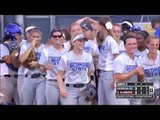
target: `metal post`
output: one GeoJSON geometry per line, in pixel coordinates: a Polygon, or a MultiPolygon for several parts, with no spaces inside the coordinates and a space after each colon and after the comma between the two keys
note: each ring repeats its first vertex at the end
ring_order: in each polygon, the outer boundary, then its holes
{"type": "Polygon", "coordinates": [[[24,32],[24,15],[15,15],[15,23],[16,21],[19,25],[20,23],[20,25],[22,29],[23,34],[24,32]]]}
{"type": "Polygon", "coordinates": [[[56,16],[50,15],[50,31],[54,28],[56,27],[56,16]]]}
{"type": "Polygon", "coordinates": [[[2,39],[4,36],[3,32],[4,34],[4,15],[0,15],[1,27],[1,35],[2,39]]]}

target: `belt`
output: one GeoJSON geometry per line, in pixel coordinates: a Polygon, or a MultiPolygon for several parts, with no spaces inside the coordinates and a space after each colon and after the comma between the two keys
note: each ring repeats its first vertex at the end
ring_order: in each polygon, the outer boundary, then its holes
{"type": "Polygon", "coordinates": [[[108,72],[104,70],[99,70],[98,69],[99,73],[108,72]]]}
{"type": "Polygon", "coordinates": [[[0,63],[5,63],[5,61],[4,60],[0,60],[0,63]]]}
{"type": "Polygon", "coordinates": [[[29,77],[30,76],[32,78],[37,78],[43,76],[45,77],[45,75],[38,73],[34,73],[36,74],[28,75],[26,73],[25,77],[29,77]]]}
{"type": "MultiPolygon", "coordinates": [[[[57,79],[46,79],[49,81],[57,81],[57,79]]],[[[66,79],[61,79],[64,81],[66,79]]]]}
{"type": "Polygon", "coordinates": [[[66,87],[71,87],[80,88],[86,86],[86,84],[66,84],[66,87]]]}
{"type": "Polygon", "coordinates": [[[10,75],[6,74],[8,75],[4,75],[4,77],[11,77],[18,78],[18,75],[10,75]]]}

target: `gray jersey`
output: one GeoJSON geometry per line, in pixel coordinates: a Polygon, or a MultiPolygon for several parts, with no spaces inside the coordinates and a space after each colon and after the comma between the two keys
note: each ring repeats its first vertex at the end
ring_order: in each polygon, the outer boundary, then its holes
{"type": "MultiPolygon", "coordinates": [[[[38,60],[38,63],[40,58],[40,57],[43,50],[45,46],[44,44],[41,44],[38,48],[34,48],[35,53],[38,60]]],[[[40,72],[39,68],[35,68],[32,70],[26,69],[25,67],[24,74],[29,74],[40,73],[40,72]]],[[[20,52],[20,55],[24,53],[30,46],[30,43],[22,45],[20,52]]]]}
{"type": "MultiPolygon", "coordinates": [[[[134,70],[137,66],[137,62],[136,57],[133,61],[126,53],[125,51],[124,53],[120,54],[114,61],[114,73],[128,73],[134,70]]],[[[123,81],[126,82],[138,82],[138,80],[137,75],[133,75],[133,76],[128,79],[129,80],[123,81]]]]}
{"type": "Polygon", "coordinates": [[[49,79],[57,79],[57,67],[61,58],[61,56],[65,54],[67,51],[68,50],[64,49],[61,51],[56,50],[56,47],[55,49],[53,45],[51,46],[50,46],[44,49],[41,56],[40,61],[39,63],[43,65],[47,65],[45,64],[49,63],[53,64],[53,70],[47,70],[46,73],[47,73],[46,78],[49,79]]]}
{"type": "Polygon", "coordinates": [[[153,82],[155,87],[156,88],[160,88],[160,51],[157,51],[158,54],[156,59],[154,63],[151,61],[149,59],[146,53],[142,58],[141,57],[138,61],[138,65],[143,67],[145,74],[145,81],[148,82],[153,82]]]}
{"type": "Polygon", "coordinates": [[[89,41],[85,41],[84,50],[86,52],[97,55],[99,54],[98,46],[97,45],[94,41],[88,40],[89,41]]]}
{"type": "Polygon", "coordinates": [[[63,55],[59,63],[58,70],[65,71],[65,83],[71,84],[75,84],[80,83],[87,84],[89,81],[88,74],[88,70],[94,70],[93,60],[91,54],[89,53],[83,52],[83,53],[80,59],[77,59],[75,53],[72,51],[68,52],[67,54],[63,55]]]}
{"type": "MultiPolygon", "coordinates": [[[[5,45],[1,44],[0,45],[0,60],[4,60],[2,59],[5,55],[6,56],[10,54],[8,49],[5,45]]],[[[6,64],[7,63],[0,63],[0,75],[10,74],[9,73],[9,69],[6,64]]]]}
{"type": "Polygon", "coordinates": [[[149,51],[150,50],[146,49],[143,51],[139,51],[137,48],[135,52],[135,57],[138,57],[139,58],[147,54],[149,51]]]}
{"type": "Polygon", "coordinates": [[[116,42],[111,36],[107,36],[101,46],[99,52],[99,57],[98,68],[102,70],[111,71],[115,70],[114,69],[113,63],[114,59],[113,54],[118,54],[119,52],[118,48],[118,44],[116,42]]]}

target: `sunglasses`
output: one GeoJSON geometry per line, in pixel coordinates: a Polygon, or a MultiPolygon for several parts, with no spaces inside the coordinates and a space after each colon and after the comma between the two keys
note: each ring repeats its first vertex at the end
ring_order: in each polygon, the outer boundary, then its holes
{"type": "Polygon", "coordinates": [[[52,35],[53,38],[59,38],[63,37],[63,35],[52,35]]]}

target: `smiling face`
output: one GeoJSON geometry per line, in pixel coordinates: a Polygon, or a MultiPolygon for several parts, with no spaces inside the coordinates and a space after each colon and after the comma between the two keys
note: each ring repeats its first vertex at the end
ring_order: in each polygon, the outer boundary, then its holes
{"type": "Polygon", "coordinates": [[[157,51],[159,47],[159,39],[156,37],[152,37],[152,36],[148,38],[147,41],[147,46],[149,50],[149,53],[153,54],[157,53],[157,51]]]}
{"type": "Polygon", "coordinates": [[[79,50],[83,50],[85,42],[85,40],[83,39],[79,39],[77,40],[76,40],[72,43],[75,49],[79,50]]]}
{"type": "Polygon", "coordinates": [[[130,54],[134,54],[137,48],[137,42],[136,38],[128,38],[126,41],[125,48],[127,53],[130,54]]]}
{"type": "Polygon", "coordinates": [[[53,44],[58,45],[62,45],[64,41],[64,39],[63,35],[59,32],[58,31],[53,33],[51,39],[52,37],[53,44]]]}

